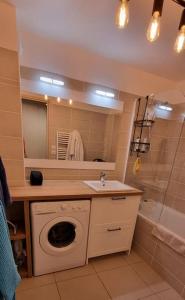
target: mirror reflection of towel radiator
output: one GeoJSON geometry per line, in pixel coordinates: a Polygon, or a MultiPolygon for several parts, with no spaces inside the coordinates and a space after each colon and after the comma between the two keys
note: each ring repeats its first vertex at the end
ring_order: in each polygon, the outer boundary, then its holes
{"type": "Polygon", "coordinates": [[[70,133],[69,132],[67,133],[68,132],[57,131],[57,160],[66,160],[67,150],[69,142],[70,133]]]}

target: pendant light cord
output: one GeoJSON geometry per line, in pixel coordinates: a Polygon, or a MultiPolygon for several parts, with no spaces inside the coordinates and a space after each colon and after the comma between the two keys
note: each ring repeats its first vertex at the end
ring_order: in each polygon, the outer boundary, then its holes
{"type": "Polygon", "coordinates": [[[174,2],[180,5],[185,8],[185,1],[183,0],[171,0],[174,2]]]}

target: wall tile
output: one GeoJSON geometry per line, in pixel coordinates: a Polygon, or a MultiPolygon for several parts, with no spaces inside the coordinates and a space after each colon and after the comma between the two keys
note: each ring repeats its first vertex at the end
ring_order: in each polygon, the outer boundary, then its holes
{"type": "Polygon", "coordinates": [[[0,120],[1,124],[0,129],[0,136],[6,136],[17,137],[21,137],[21,132],[22,134],[21,127],[21,117],[19,113],[14,113],[2,111],[0,109],[0,120]]]}
{"type": "Polygon", "coordinates": [[[137,229],[137,227],[136,226],[135,235],[134,233],[134,238],[136,242],[137,243],[141,245],[143,249],[144,248],[151,256],[154,256],[155,254],[156,249],[157,245],[157,242],[155,238],[151,235],[149,235],[137,229]]]}
{"type": "Polygon", "coordinates": [[[21,138],[8,137],[4,137],[0,136],[0,149],[1,157],[4,159],[10,159],[21,160],[23,157],[23,143],[21,138]]]}
{"type": "Polygon", "coordinates": [[[148,264],[151,264],[152,260],[152,258],[153,258],[151,254],[146,251],[141,245],[134,240],[133,247],[133,248],[137,254],[138,253],[148,264]]]}
{"type": "Polygon", "coordinates": [[[160,264],[167,270],[172,273],[177,278],[185,285],[185,261],[184,257],[181,256],[176,253],[170,248],[162,243],[161,243],[157,246],[156,253],[156,259],[158,262],[160,264]]]}
{"type": "Polygon", "coordinates": [[[4,111],[17,112],[21,111],[20,110],[21,101],[20,98],[20,92],[19,87],[2,84],[0,81],[0,109],[4,111]]]}
{"type": "Polygon", "coordinates": [[[0,78],[7,78],[19,82],[19,72],[18,57],[18,53],[14,51],[13,51],[3,48],[0,47],[0,78]]]}
{"type": "Polygon", "coordinates": [[[24,167],[23,160],[3,159],[3,160],[5,167],[7,173],[8,181],[20,181],[24,179],[24,167]]]}
{"type": "Polygon", "coordinates": [[[156,272],[158,272],[161,276],[161,277],[165,278],[166,281],[180,294],[182,293],[184,285],[183,284],[183,283],[178,280],[173,274],[166,270],[163,266],[159,264],[157,260],[153,260],[152,265],[152,266],[156,272]]]}

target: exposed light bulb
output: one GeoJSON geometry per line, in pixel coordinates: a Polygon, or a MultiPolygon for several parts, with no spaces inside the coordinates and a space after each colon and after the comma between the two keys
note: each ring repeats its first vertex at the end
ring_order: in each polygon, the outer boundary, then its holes
{"type": "Polygon", "coordinates": [[[121,29],[125,28],[129,21],[129,11],[128,0],[120,0],[120,4],[118,8],[118,10],[116,16],[116,26],[120,29],[121,29]]]}
{"type": "Polygon", "coordinates": [[[57,97],[57,102],[60,103],[61,99],[60,97],[57,97]]]}
{"type": "Polygon", "coordinates": [[[148,41],[153,42],[159,37],[160,29],[160,14],[157,10],[156,12],[154,12],[149,25],[147,32],[147,37],[148,41]]]}
{"type": "Polygon", "coordinates": [[[45,100],[48,100],[48,95],[45,94],[44,97],[45,100]]]}
{"type": "Polygon", "coordinates": [[[176,40],[174,47],[174,50],[178,53],[182,52],[185,48],[185,25],[184,25],[179,32],[177,37],[176,40]]]}
{"type": "Polygon", "coordinates": [[[185,48],[185,8],[182,13],[181,20],[180,20],[178,36],[177,35],[176,41],[174,47],[175,51],[178,53],[182,52],[185,48]]]}
{"type": "Polygon", "coordinates": [[[72,105],[73,104],[73,100],[71,99],[69,99],[69,104],[72,105]]]}

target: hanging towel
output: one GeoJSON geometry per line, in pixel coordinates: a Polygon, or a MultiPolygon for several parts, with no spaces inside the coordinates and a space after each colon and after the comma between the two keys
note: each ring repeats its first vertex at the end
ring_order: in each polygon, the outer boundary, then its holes
{"type": "Polygon", "coordinates": [[[7,224],[4,209],[2,203],[0,199],[0,300],[10,300],[14,299],[15,291],[17,286],[20,281],[20,277],[17,271],[17,268],[15,264],[11,245],[8,228],[7,224]]]}
{"type": "Polygon", "coordinates": [[[3,191],[1,181],[0,182],[0,198],[2,203],[5,209],[5,204],[3,191]]]}
{"type": "Polygon", "coordinates": [[[2,199],[1,197],[1,201],[3,201],[5,206],[6,207],[11,204],[11,199],[8,186],[7,181],[6,173],[1,157],[0,158],[0,180],[1,186],[0,188],[3,194],[2,199]]]}
{"type": "Polygon", "coordinates": [[[134,163],[133,170],[133,174],[136,175],[138,174],[141,168],[141,158],[139,157],[137,157],[136,161],[134,163]]]}
{"type": "Polygon", "coordinates": [[[82,161],[84,160],[84,149],[81,136],[79,132],[77,130],[73,130],[70,135],[69,140],[67,151],[66,158],[67,160],[82,161]]]}

